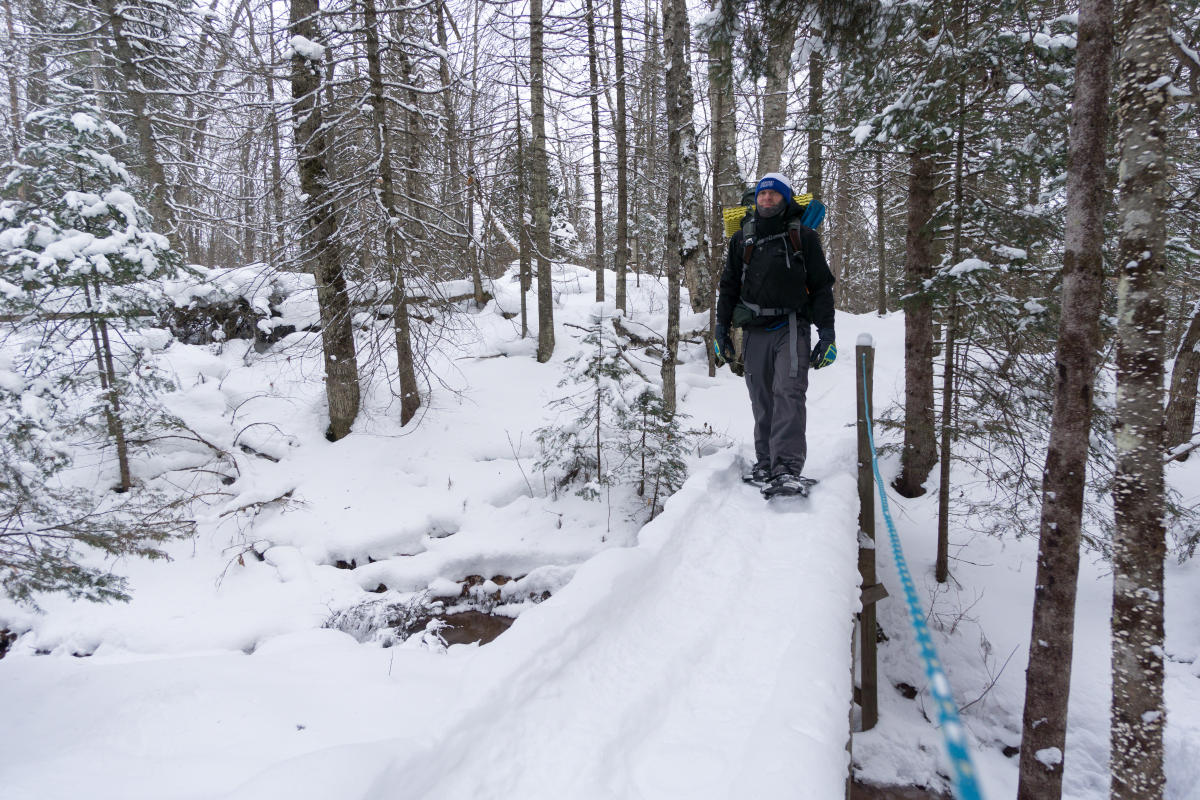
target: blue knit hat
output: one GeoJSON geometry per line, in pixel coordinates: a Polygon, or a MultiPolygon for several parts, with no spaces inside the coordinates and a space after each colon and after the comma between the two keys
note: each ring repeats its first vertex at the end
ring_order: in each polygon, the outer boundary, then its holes
{"type": "Polygon", "coordinates": [[[779,192],[783,198],[783,203],[785,207],[791,203],[794,197],[793,189],[789,181],[783,174],[776,172],[770,172],[760,179],[756,186],[755,191],[756,196],[761,191],[769,189],[779,192]]]}

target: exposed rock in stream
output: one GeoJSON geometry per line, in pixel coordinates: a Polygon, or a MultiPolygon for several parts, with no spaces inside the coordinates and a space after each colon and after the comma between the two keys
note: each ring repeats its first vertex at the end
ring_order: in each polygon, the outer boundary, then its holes
{"type": "MultiPolygon", "coordinates": [[[[447,645],[491,642],[510,627],[523,608],[549,598],[551,593],[543,579],[520,576],[493,575],[490,579],[480,575],[470,575],[457,582],[441,581],[437,590],[412,593],[398,600],[385,598],[364,601],[330,617],[324,626],[348,632],[361,642],[376,641],[385,646],[391,646],[418,634],[435,645],[440,641],[447,645]]],[[[355,561],[337,561],[338,568],[353,569],[355,561]]],[[[373,591],[386,593],[386,588],[381,584],[373,591]]]]}
{"type": "Polygon", "coordinates": [[[17,638],[17,634],[6,628],[0,629],[0,660],[4,657],[17,638]]]}

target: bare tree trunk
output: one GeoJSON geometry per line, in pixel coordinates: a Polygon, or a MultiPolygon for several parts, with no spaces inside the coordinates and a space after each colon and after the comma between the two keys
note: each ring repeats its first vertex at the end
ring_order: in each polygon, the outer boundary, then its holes
{"type": "Polygon", "coordinates": [[[394,173],[391,154],[392,148],[391,131],[388,123],[378,36],[377,10],[374,0],[363,0],[365,42],[372,111],[376,145],[380,154],[379,168],[380,198],[385,215],[385,248],[392,285],[393,324],[397,353],[398,376],[401,404],[400,421],[402,426],[407,424],[415,415],[420,406],[420,396],[416,379],[411,342],[410,318],[408,312],[404,260],[400,254],[406,252],[401,236],[403,221],[398,217],[394,173]]]}
{"type": "Polygon", "coordinates": [[[1163,738],[1166,711],[1163,694],[1163,563],[1166,547],[1164,522],[1163,391],[1165,312],[1163,290],[1167,184],[1166,121],[1171,55],[1168,4],[1159,0],[1128,0],[1119,11],[1124,43],[1116,74],[1123,76],[1117,92],[1120,137],[1120,280],[1118,286],[1118,313],[1115,504],[1116,525],[1113,543],[1112,676],[1113,703],[1110,735],[1112,800],[1160,800],[1164,795],[1163,738]]]}
{"type": "MultiPolygon", "coordinates": [[[[284,236],[286,212],[282,163],[282,146],[280,133],[279,110],[275,100],[275,78],[273,70],[268,70],[266,76],[267,97],[270,108],[269,127],[271,142],[271,161],[272,203],[275,227],[273,239],[273,264],[284,260],[285,241],[284,236]]],[[[276,63],[275,38],[269,35],[269,50],[272,64],[276,63]]],[[[270,4],[267,9],[270,25],[269,30],[274,32],[274,8],[270,4]]]]}
{"type": "Polygon", "coordinates": [[[885,196],[884,186],[885,178],[883,153],[881,149],[876,155],[876,161],[877,183],[875,189],[878,259],[878,278],[877,313],[881,317],[887,313],[887,267],[885,225],[885,212],[884,208],[885,196]]]}
{"type": "MultiPolygon", "coordinates": [[[[744,188],[740,182],[736,150],[736,110],[734,93],[733,34],[738,19],[733,0],[713,0],[712,8],[720,13],[719,22],[713,26],[709,44],[710,64],[709,68],[710,100],[712,119],[711,152],[714,180],[714,213],[718,220],[713,227],[714,231],[720,230],[720,210],[738,205],[744,188]]],[[[718,244],[722,237],[716,236],[713,241],[718,244]]]]}
{"type": "Polygon", "coordinates": [[[121,417],[120,397],[117,385],[111,344],[104,316],[97,311],[101,303],[99,281],[95,280],[95,297],[91,296],[93,289],[85,283],[84,290],[86,309],[97,368],[102,390],[107,397],[107,404],[105,408],[106,425],[112,437],[118,460],[118,493],[128,492],[132,486],[131,472],[124,423],[121,417]]]}
{"type": "MultiPolygon", "coordinates": [[[[467,184],[468,188],[464,198],[467,211],[466,246],[472,281],[476,308],[481,308],[485,305],[481,271],[482,250],[481,245],[482,233],[476,231],[474,194],[477,190],[476,140],[473,136],[468,138],[467,147],[468,171],[467,184]]],[[[479,68],[479,48],[474,48],[472,57],[471,88],[468,110],[468,128],[473,131],[477,129],[477,104],[480,93],[478,84],[479,68]]],[[[480,42],[479,31],[481,13],[478,5],[474,12],[473,39],[480,42]]],[[[418,98],[414,94],[412,108],[416,108],[418,98]]]]}
{"type": "Polygon", "coordinates": [[[668,292],[666,343],[661,369],[664,406],[668,413],[674,413],[676,406],[676,361],[679,333],[679,317],[681,265],[681,253],[684,246],[681,215],[683,200],[682,186],[683,172],[684,125],[681,117],[685,113],[690,117],[691,107],[683,108],[682,78],[688,68],[684,59],[684,45],[683,38],[686,34],[686,5],[680,0],[663,0],[662,11],[665,50],[667,59],[666,86],[669,172],[667,181],[666,236],[664,248],[664,263],[668,292]]]}
{"type": "Polygon", "coordinates": [[[1038,562],[1023,717],[1018,800],[1056,800],[1061,797],[1071,670],[1083,505],[1103,290],[1103,223],[1106,201],[1105,159],[1113,40],[1111,0],[1084,0],[1080,8],[1075,85],[1070,132],[1062,305],[1057,344],[1054,399],[1043,487],[1038,562]]]}
{"type": "MultiPolygon", "coordinates": [[[[447,171],[445,187],[455,186],[460,176],[458,133],[459,128],[452,86],[452,78],[448,57],[444,55],[439,60],[439,75],[443,88],[442,96],[443,110],[446,121],[446,137],[445,146],[447,157],[447,171]]],[[[446,8],[444,0],[437,3],[437,12],[436,16],[438,45],[443,55],[448,53],[448,38],[445,21],[446,8]]],[[[459,218],[459,203],[449,196],[448,188],[443,204],[457,222],[459,218]]]]}
{"type": "Polygon", "coordinates": [[[910,164],[905,274],[910,294],[905,303],[905,433],[901,459],[901,471],[893,485],[902,496],[915,497],[924,493],[923,485],[937,459],[937,447],[934,429],[932,301],[921,286],[932,274],[932,218],[935,207],[934,170],[935,156],[928,150],[917,150],[910,155],[910,164]]]}
{"type": "Polygon", "coordinates": [[[594,245],[594,266],[596,278],[595,299],[602,302],[605,296],[604,275],[604,248],[600,124],[599,107],[599,95],[600,91],[597,66],[598,53],[596,44],[594,0],[585,0],[589,55],[590,104],[592,133],[594,245]]]}
{"type": "MultiPolygon", "coordinates": [[[[820,200],[823,196],[823,171],[824,163],[823,154],[824,112],[823,104],[824,64],[823,57],[819,50],[814,48],[809,57],[809,104],[808,108],[809,126],[807,141],[808,179],[806,190],[820,200]]],[[[839,220],[839,226],[845,222],[844,217],[839,220]]]]}
{"type": "Polygon", "coordinates": [[[768,42],[766,80],[763,102],[763,124],[759,142],[758,161],[758,177],[780,169],[781,165],[788,96],[788,83],[791,72],[791,57],[796,35],[796,16],[790,4],[776,0],[769,0],[764,5],[764,21],[768,42]]]}
{"type": "MultiPolygon", "coordinates": [[[[330,185],[326,162],[327,134],[324,126],[320,93],[323,73],[321,62],[293,52],[291,59],[291,77],[300,188],[305,197],[301,236],[304,258],[315,277],[320,312],[330,424],[326,437],[335,442],[349,433],[358,411],[359,395],[357,365],[346,280],[342,267],[334,195],[330,185]]],[[[291,0],[290,34],[318,43],[320,38],[318,30],[319,0],[291,0]]]]}
{"type": "Polygon", "coordinates": [[[20,71],[17,61],[17,53],[12,5],[13,0],[5,0],[4,4],[9,46],[8,56],[9,60],[8,78],[12,144],[13,161],[19,160],[21,145],[23,124],[20,109],[18,78],[20,71]]]}
{"type": "Polygon", "coordinates": [[[546,148],[544,88],[544,25],[542,0],[530,0],[530,91],[532,118],[531,158],[532,162],[532,197],[538,284],[538,306],[539,328],[537,359],[539,363],[545,363],[552,357],[555,343],[553,323],[553,296],[550,241],[550,219],[548,189],[548,158],[546,148]]]}
{"type": "Polygon", "coordinates": [[[50,27],[44,0],[29,0],[29,11],[34,30],[28,57],[27,98],[27,108],[31,110],[42,108],[46,103],[48,87],[47,83],[48,71],[47,67],[48,49],[44,37],[50,27]]]}
{"type": "Polygon", "coordinates": [[[840,309],[849,310],[849,298],[851,294],[849,283],[849,234],[852,225],[860,224],[858,220],[851,220],[850,204],[851,200],[850,158],[843,155],[835,160],[837,179],[835,191],[833,220],[834,224],[831,233],[831,268],[837,277],[835,288],[835,296],[840,309]]]}
{"type": "Polygon", "coordinates": [[[142,158],[141,172],[147,187],[146,202],[151,215],[159,226],[171,236],[177,233],[177,222],[174,210],[167,201],[168,184],[159,154],[148,107],[148,100],[137,65],[138,59],[133,46],[125,33],[118,0],[100,0],[113,38],[115,58],[124,83],[123,92],[127,98],[133,114],[133,126],[136,132],[140,154],[142,158]]]}
{"type": "Polygon", "coordinates": [[[521,291],[521,337],[525,338],[528,334],[527,305],[527,294],[532,284],[530,242],[530,230],[528,204],[529,189],[528,170],[526,159],[527,153],[524,143],[520,101],[518,97],[514,95],[516,112],[517,172],[519,258],[519,275],[521,291]]]}
{"type": "MultiPolygon", "coordinates": [[[[951,470],[951,446],[953,438],[955,355],[958,314],[957,286],[952,283],[947,304],[943,366],[941,422],[939,457],[940,475],[938,498],[938,526],[935,577],[940,584],[948,580],[949,517],[951,470]]],[[[954,208],[951,264],[958,264],[962,257],[964,215],[965,119],[965,89],[960,81],[957,94],[955,155],[953,180],[954,208]]],[[[962,21],[962,39],[966,41],[966,13],[964,1],[958,15],[962,21]]]]}
{"type": "Polygon", "coordinates": [[[622,0],[613,0],[614,47],[615,51],[616,110],[615,129],[617,169],[617,192],[615,270],[616,276],[615,299],[616,309],[626,311],[626,290],[628,257],[628,153],[626,107],[626,91],[622,0]]]}
{"type": "MultiPolygon", "coordinates": [[[[732,0],[712,0],[711,9],[719,14],[718,21],[712,26],[709,41],[709,89],[712,126],[710,158],[713,173],[712,218],[710,229],[710,292],[715,295],[725,256],[725,240],[722,210],[738,206],[743,191],[736,162],[736,130],[735,99],[733,89],[733,36],[738,17],[732,0]]],[[[710,303],[709,338],[710,346],[716,322],[716,303],[710,303]]],[[[708,346],[709,376],[715,376],[716,365],[712,347],[708,346]]]]}
{"type": "MultiPolygon", "coordinates": [[[[173,210],[183,210],[185,218],[195,216],[194,212],[188,213],[195,202],[193,192],[198,176],[188,173],[188,168],[195,164],[198,154],[202,152],[207,129],[207,118],[195,119],[197,107],[196,98],[205,90],[201,85],[201,72],[196,72],[191,83],[191,91],[184,101],[182,117],[191,128],[181,137],[180,169],[175,184],[173,195],[173,210]]],[[[199,255],[200,232],[195,224],[180,226],[178,239],[187,259],[197,260],[199,255]]],[[[204,19],[196,57],[197,63],[204,63],[211,37],[212,15],[204,19]]],[[[206,95],[212,96],[226,59],[222,58],[217,66],[211,73],[206,95]]],[[[253,13],[247,13],[248,28],[247,37],[257,55],[257,44],[253,13]]],[[[209,15],[216,11],[217,0],[210,0],[209,15]]],[[[248,157],[240,162],[248,167],[248,157]]],[[[248,137],[244,147],[249,148],[250,142],[248,137]]],[[[253,259],[241,259],[243,264],[253,259]]]]}
{"type": "Polygon", "coordinates": [[[673,180],[678,180],[680,193],[680,233],[677,243],[681,274],[688,288],[690,305],[693,312],[698,312],[711,305],[712,289],[705,249],[705,202],[698,164],[698,145],[693,116],[695,97],[689,64],[690,30],[686,0],[673,0],[674,15],[670,24],[675,25],[675,43],[667,42],[667,51],[681,56],[668,62],[668,83],[671,83],[671,68],[675,67],[674,95],[668,90],[668,128],[673,133],[678,127],[678,149],[673,151],[672,166],[677,159],[679,172],[673,180]]]}
{"type": "MultiPolygon", "coordinates": [[[[1200,379],[1200,353],[1196,350],[1200,342],[1200,301],[1193,307],[1190,322],[1180,341],[1172,372],[1170,390],[1166,413],[1165,432],[1165,444],[1169,451],[1190,441],[1195,432],[1195,425],[1197,394],[1197,384],[1200,379]]],[[[1178,455],[1178,460],[1187,460],[1188,454],[1178,455]]]]}
{"type": "Polygon", "coordinates": [[[253,202],[254,184],[252,174],[250,170],[251,160],[250,156],[254,138],[246,134],[243,145],[240,164],[244,165],[240,181],[241,220],[242,227],[241,248],[242,252],[238,262],[244,264],[256,263],[256,239],[253,221],[254,215],[253,202]]]}

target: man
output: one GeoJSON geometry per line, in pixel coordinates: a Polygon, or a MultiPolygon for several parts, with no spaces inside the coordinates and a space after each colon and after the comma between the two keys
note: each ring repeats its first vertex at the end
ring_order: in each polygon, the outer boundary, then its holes
{"type": "Polygon", "coordinates": [[[801,476],[807,452],[805,398],[808,382],[808,369],[825,367],[836,359],[833,293],[834,278],[827,264],[817,232],[799,224],[804,209],[796,203],[790,182],[780,173],[768,173],[755,186],[755,205],[731,240],[720,284],[714,347],[719,364],[734,359],[730,328],[743,327],[743,360],[754,420],[755,464],[747,480],[763,487],[764,495],[805,494],[812,481],[801,476]],[[815,324],[819,340],[810,352],[810,327],[815,324]]]}

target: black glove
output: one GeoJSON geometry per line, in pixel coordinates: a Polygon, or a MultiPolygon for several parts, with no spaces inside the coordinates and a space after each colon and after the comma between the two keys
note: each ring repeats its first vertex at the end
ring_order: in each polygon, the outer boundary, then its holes
{"type": "Polygon", "coordinates": [[[819,369],[835,362],[837,354],[837,349],[835,341],[835,334],[833,329],[820,329],[818,333],[818,341],[810,356],[810,366],[814,369],[819,369]]]}
{"type": "Polygon", "coordinates": [[[714,332],[713,347],[716,364],[719,367],[727,363],[731,364],[735,361],[736,355],[732,341],[726,326],[717,323],[714,332]]]}

